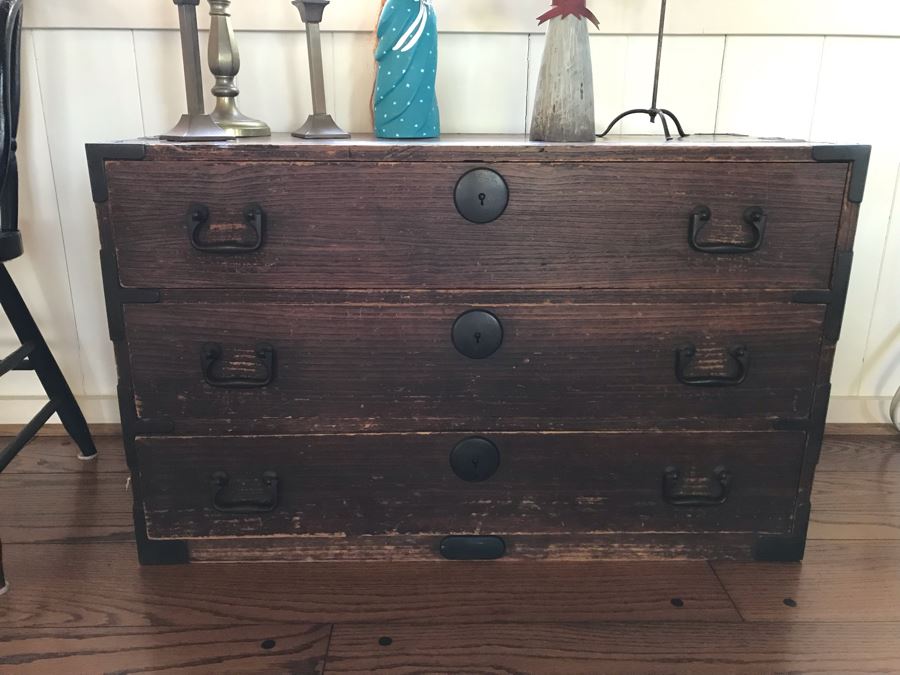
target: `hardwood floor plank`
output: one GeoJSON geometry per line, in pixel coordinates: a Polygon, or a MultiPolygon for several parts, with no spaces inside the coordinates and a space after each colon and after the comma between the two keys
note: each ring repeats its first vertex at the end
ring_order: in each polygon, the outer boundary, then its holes
{"type": "Polygon", "coordinates": [[[329,651],[327,672],[348,674],[436,672],[459,673],[604,673],[675,673],[698,674],[796,672],[835,673],[891,672],[900,669],[900,624],[887,623],[863,624],[768,624],[612,623],[587,625],[560,624],[527,626],[502,624],[475,624],[438,626],[354,625],[335,625],[329,651]]]}
{"type": "Polygon", "coordinates": [[[891,435],[896,436],[900,433],[890,424],[850,423],[845,423],[841,424],[826,424],[826,435],[831,436],[839,435],[846,436],[885,435],[891,435]]]}
{"type": "Polygon", "coordinates": [[[80,473],[14,474],[0,476],[0,539],[8,544],[23,543],[72,543],[96,541],[133,541],[132,496],[126,489],[127,474],[98,473],[85,471],[80,473]]]}
{"type": "MultiPolygon", "coordinates": [[[[69,438],[61,438],[56,434],[39,435],[30,442],[4,472],[4,474],[38,473],[83,473],[87,472],[102,473],[119,473],[127,471],[121,436],[97,436],[94,441],[99,453],[95,459],[89,462],[77,459],[78,449],[69,438]]],[[[10,439],[0,437],[0,448],[10,439]]]]}
{"type": "MultiPolygon", "coordinates": [[[[808,545],[804,563],[713,563],[713,567],[744,619],[748,621],[808,621],[845,622],[900,621],[900,541],[860,541],[846,542],[812,541],[808,545]],[[796,607],[785,603],[786,599],[792,600],[796,607]]],[[[900,636],[895,647],[900,655],[900,636]]]]}
{"type": "Polygon", "coordinates": [[[310,623],[395,622],[435,623],[475,621],[537,622],[622,620],[717,621],[738,620],[737,613],[709,566],[703,562],[565,563],[336,563],[198,564],[170,567],[139,567],[131,544],[6,545],[6,570],[12,586],[10,592],[0,600],[0,627],[79,627],[232,625],[280,622],[310,623]],[[685,605],[676,609],[670,599],[679,597],[685,605]]]}
{"type": "Polygon", "coordinates": [[[331,628],[326,625],[263,625],[259,626],[189,628],[158,627],[154,628],[36,629],[7,629],[0,638],[0,671],[20,675],[58,673],[193,673],[286,672],[302,674],[322,673],[331,628]]]}
{"type": "Polygon", "coordinates": [[[817,474],[832,472],[861,471],[868,471],[880,473],[900,473],[900,433],[895,432],[890,435],[860,435],[852,436],[830,435],[825,438],[817,474]]]}
{"type": "Polygon", "coordinates": [[[809,535],[810,539],[849,540],[900,540],[900,472],[822,472],[816,476],[812,500],[813,507],[809,535]]]}

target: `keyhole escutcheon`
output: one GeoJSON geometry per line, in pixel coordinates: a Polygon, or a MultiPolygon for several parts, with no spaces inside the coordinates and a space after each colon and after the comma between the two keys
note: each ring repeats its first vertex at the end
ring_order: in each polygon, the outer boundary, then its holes
{"type": "Polygon", "coordinates": [[[485,200],[487,199],[487,195],[484,193],[480,193],[478,196],[479,199],[482,207],[483,206],[485,205],[485,200]]]}

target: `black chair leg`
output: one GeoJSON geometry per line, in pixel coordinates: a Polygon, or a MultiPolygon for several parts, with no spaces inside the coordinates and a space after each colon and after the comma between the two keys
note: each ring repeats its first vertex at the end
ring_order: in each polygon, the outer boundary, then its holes
{"type": "Polygon", "coordinates": [[[0,542],[0,596],[4,595],[9,589],[9,585],[4,574],[3,563],[2,546],[2,542],[0,542]]]}
{"type": "Polygon", "coordinates": [[[24,301],[4,265],[0,264],[0,302],[21,344],[31,343],[36,346],[28,359],[48,395],[65,428],[80,449],[80,458],[90,459],[98,454],[85,419],[57,363],[24,301]]]}

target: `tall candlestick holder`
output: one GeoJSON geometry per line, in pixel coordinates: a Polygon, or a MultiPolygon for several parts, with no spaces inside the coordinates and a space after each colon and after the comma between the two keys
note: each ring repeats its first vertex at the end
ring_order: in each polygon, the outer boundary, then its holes
{"type": "Polygon", "coordinates": [[[313,107],[313,112],[302,126],[291,135],[295,137],[309,139],[349,138],[350,134],[339,127],[327,112],[326,105],[320,27],[325,6],[329,4],[330,0],[292,0],[292,4],[298,8],[302,20],[306,26],[307,40],[313,107]]]}
{"type": "Polygon", "coordinates": [[[200,0],[173,0],[178,9],[188,114],[182,116],[178,124],[169,132],[160,136],[162,140],[183,141],[212,141],[233,139],[235,135],[214,122],[211,116],[205,113],[202,85],[202,79],[197,16],[197,8],[200,0]]]}
{"type": "Polygon", "coordinates": [[[211,22],[208,52],[210,69],[216,79],[212,92],[216,99],[216,105],[211,115],[212,120],[218,125],[238,137],[257,137],[272,135],[268,125],[261,121],[245,116],[238,108],[236,99],[240,92],[234,81],[240,70],[240,55],[236,38],[231,21],[230,8],[232,0],[209,0],[211,22]]]}

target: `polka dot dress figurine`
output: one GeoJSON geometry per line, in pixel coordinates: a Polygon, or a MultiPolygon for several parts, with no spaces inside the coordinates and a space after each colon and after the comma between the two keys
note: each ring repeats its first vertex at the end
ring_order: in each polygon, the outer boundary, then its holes
{"type": "Polygon", "coordinates": [[[378,66],[374,96],[374,128],[377,137],[387,139],[434,138],[440,136],[440,118],[435,89],[437,66],[437,25],[432,0],[388,0],[384,3],[377,29],[378,42],[375,55],[378,66]]]}

